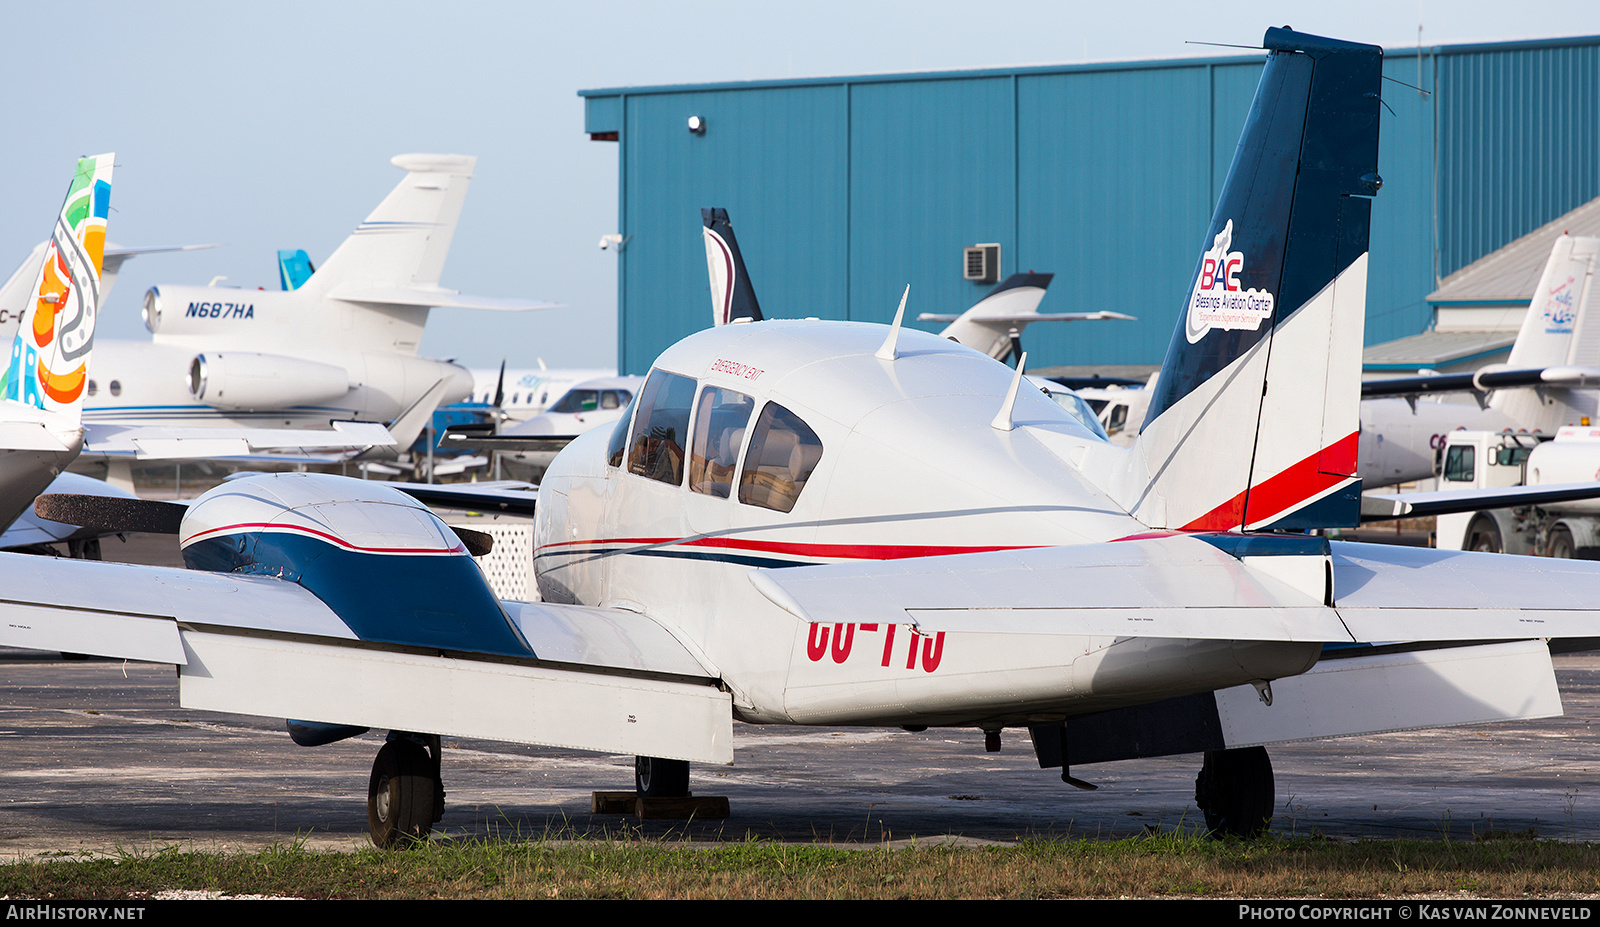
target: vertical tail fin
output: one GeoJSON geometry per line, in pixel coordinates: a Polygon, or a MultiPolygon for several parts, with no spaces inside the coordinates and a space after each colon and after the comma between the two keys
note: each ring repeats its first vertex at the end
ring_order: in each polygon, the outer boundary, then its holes
{"type": "Polygon", "coordinates": [[[314,274],[315,270],[306,251],[302,250],[279,249],[278,256],[281,290],[288,291],[298,289],[314,274]]]}
{"type": "MultiPolygon", "coordinates": [[[[1563,235],[1557,238],[1505,366],[1513,370],[1566,366],[1600,368],[1600,318],[1589,311],[1597,262],[1600,262],[1600,239],[1563,235]]],[[[1517,426],[1553,431],[1562,425],[1578,422],[1580,416],[1594,414],[1595,402],[1593,391],[1548,387],[1540,390],[1522,389],[1499,390],[1492,395],[1488,405],[1506,414],[1517,426]]]]}
{"type": "Polygon", "coordinates": [[[97,319],[114,156],[110,153],[80,159],[15,336],[4,386],[5,398],[68,417],[73,423],[79,420],[97,319]]]}
{"type": "MultiPolygon", "coordinates": [[[[1054,274],[1026,272],[1013,274],[1002,281],[982,299],[950,322],[939,334],[1003,361],[1022,354],[1017,336],[1030,322],[1043,318],[1037,311],[1054,274]]],[[[943,320],[941,316],[921,314],[919,320],[943,320]]]]}
{"type": "Polygon", "coordinates": [[[323,295],[339,283],[373,287],[433,288],[438,283],[477,158],[458,155],[411,154],[395,156],[390,163],[409,173],[303,285],[323,295]]]}
{"type": "Polygon", "coordinates": [[[722,208],[702,208],[703,234],[707,258],[714,326],[721,326],[736,320],[762,321],[763,317],[745,266],[726,210],[722,208]]]}
{"type": "Polygon", "coordinates": [[[1270,54],[1209,230],[1141,433],[1125,472],[1111,478],[1113,494],[1141,520],[1154,527],[1194,530],[1227,530],[1355,525],[1359,514],[1359,482],[1356,475],[1359,387],[1371,198],[1382,184],[1376,173],[1382,49],[1271,28],[1262,42],[1270,54]]]}

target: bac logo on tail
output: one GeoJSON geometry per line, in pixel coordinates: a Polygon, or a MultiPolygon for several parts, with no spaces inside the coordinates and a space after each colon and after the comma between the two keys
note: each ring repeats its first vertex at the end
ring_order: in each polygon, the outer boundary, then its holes
{"type": "Polygon", "coordinates": [[[1212,248],[1202,255],[1200,272],[1196,280],[1187,311],[1185,330],[1188,343],[1197,343],[1210,330],[1258,330],[1263,320],[1271,317],[1274,305],[1273,294],[1258,289],[1242,290],[1238,277],[1244,267],[1244,254],[1240,251],[1231,251],[1233,227],[1231,218],[1215,237],[1212,248]]]}

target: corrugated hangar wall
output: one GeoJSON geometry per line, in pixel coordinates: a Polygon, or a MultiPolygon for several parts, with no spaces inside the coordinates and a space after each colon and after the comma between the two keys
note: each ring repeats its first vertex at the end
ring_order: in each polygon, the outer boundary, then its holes
{"type": "MultiPolygon", "coordinates": [[[[623,372],[642,373],[666,345],[711,323],[698,209],[727,206],[762,306],[769,317],[815,317],[887,322],[906,283],[912,285],[908,313],[963,311],[989,288],[962,279],[962,246],[999,242],[1002,276],[1022,269],[1056,273],[1045,311],[1109,309],[1134,314],[1140,321],[1034,326],[1025,335],[1031,365],[1160,363],[1261,70],[1261,58],[1229,58],[583,91],[590,136],[620,143],[619,364],[623,372]],[[690,115],[706,121],[703,134],[687,130],[690,115]]],[[[1600,194],[1600,37],[1388,51],[1380,157],[1385,186],[1375,202],[1366,340],[1370,344],[1419,333],[1432,321],[1424,299],[1440,277],[1600,194]]]]}

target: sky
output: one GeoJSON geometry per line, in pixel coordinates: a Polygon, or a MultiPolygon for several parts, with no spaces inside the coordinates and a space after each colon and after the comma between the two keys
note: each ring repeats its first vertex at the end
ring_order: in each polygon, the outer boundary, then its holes
{"type": "Polygon", "coordinates": [[[10,127],[0,159],[0,280],[47,234],[78,155],[117,152],[109,240],[128,247],[216,242],[216,250],[140,257],[126,263],[102,314],[99,338],[148,339],[138,309],[146,288],[159,284],[202,285],[221,275],[230,286],[277,288],[276,250],[303,247],[319,265],[404,175],[388,159],[406,151],[472,154],[479,159],[441,284],[473,295],[558,301],[564,308],[516,314],[434,309],[420,353],[476,366],[606,366],[615,364],[616,257],[597,247],[601,235],[617,231],[618,144],[587,140],[580,89],[1217,55],[1227,50],[1186,42],[1257,44],[1270,24],[1401,49],[1434,44],[1600,34],[1600,2],[1506,2],[1502,0],[1188,3],[946,2],[891,3],[862,0],[551,3],[533,2],[147,2],[137,4],[61,0],[5,8],[7,49],[0,59],[0,124],[10,127]]]}

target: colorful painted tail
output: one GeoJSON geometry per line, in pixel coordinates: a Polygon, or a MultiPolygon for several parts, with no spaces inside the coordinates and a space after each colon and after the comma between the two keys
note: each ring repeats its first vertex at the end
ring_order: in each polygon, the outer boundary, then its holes
{"type": "Polygon", "coordinates": [[[104,154],[80,159],[15,338],[4,384],[5,398],[78,421],[87,382],[87,367],[92,349],[101,289],[100,278],[104,255],[114,155],[104,154]]]}
{"type": "MultiPolygon", "coordinates": [[[[1591,307],[1597,266],[1600,262],[1600,238],[1558,236],[1504,368],[1510,370],[1533,369],[1552,373],[1551,368],[1600,368],[1600,314],[1591,307]]],[[[1595,413],[1594,390],[1565,388],[1546,375],[1540,389],[1511,389],[1494,391],[1487,402],[1521,427],[1551,432],[1595,413]]]]}
{"type": "Polygon", "coordinates": [[[721,326],[737,320],[762,321],[763,317],[738,246],[727,211],[721,208],[702,208],[703,229],[713,310],[714,326],[721,326]]]}
{"type": "Polygon", "coordinates": [[[1263,41],[1270,54],[1209,230],[1141,433],[1125,472],[1113,479],[1112,493],[1151,527],[1192,530],[1328,527],[1358,524],[1360,483],[1356,476],[1360,368],[1371,200],[1382,183],[1376,172],[1382,55],[1379,48],[1270,28],[1263,41]]]}

